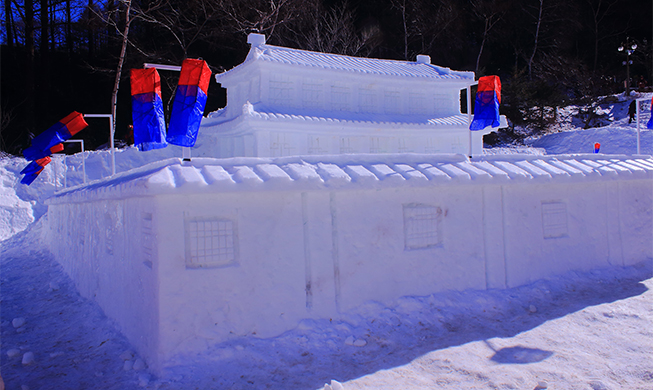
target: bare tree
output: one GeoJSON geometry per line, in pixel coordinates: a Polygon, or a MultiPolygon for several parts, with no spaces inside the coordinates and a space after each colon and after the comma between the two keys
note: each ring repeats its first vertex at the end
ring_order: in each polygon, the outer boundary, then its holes
{"type": "MultiPolygon", "coordinates": [[[[126,7],[125,14],[125,25],[124,30],[122,33],[122,42],[121,51],[118,63],[114,85],[111,100],[111,107],[114,127],[111,132],[111,137],[115,132],[116,118],[117,98],[122,72],[122,68],[125,58],[131,21],[130,15],[131,13],[131,0],[120,0],[123,1],[126,7]]],[[[110,138],[109,143],[113,142],[110,138]]]]}
{"type": "Polygon", "coordinates": [[[540,32],[540,28],[542,24],[542,20],[544,0],[539,0],[539,8],[538,12],[535,32],[534,36],[534,40],[532,53],[528,61],[528,75],[529,79],[532,79],[532,67],[535,56],[538,49],[539,38],[540,32]]]}
{"type": "Polygon", "coordinates": [[[49,52],[50,45],[49,20],[49,7],[48,0],[40,0],[40,43],[39,47],[40,55],[40,68],[38,73],[39,77],[39,94],[38,105],[39,111],[43,113],[46,118],[49,110],[48,103],[42,100],[47,96],[49,96],[50,90],[50,75],[49,52]]]}
{"type": "Polygon", "coordinates": [[[407,19],[407,15],[408,11],[407,9],[406,0],[391,0],[392,6],[400,12],[401,16],[403,31],[403,38],[404,54],[403,56],[404,60],[408,60],[408,44],[409,32],[407,19]]]}
{"type": "Polygon", "coordinates": [[[7,39],[7,43],[8,47],[13,48],[14,44],[13,29],[13,14],[11,4],[11,0],[4,0],[5,22],[6,33],[7,39]]]}
{"type": "Polygon", "coordinates": [[[331,9],[325,9],[318,1],[306,2],[307,8],[302,12],[303,17],[281,27],[283,32],[278,38],[280,45],[297,46],[303,49],[321,52],[356,56],[368,54],[375,46],[375,36],[378,32],[373,28],[358,32],[355,25],[355,9],[350,6],[347,0],[331,9]]]}
{"type": "MultiPolygon", "coordinates": [[[[135,10],[134,17],[148,24],[162,29],[170,35],[182,51],[181,57],[175,60],[181,60],[187,57],[191,46],[201,40],[209,41],[216,36],[217,30],[221,30],[220,25],[223,15],[219,12],[223,5],[218,2],[201,0],[182,1],[176,0],[166,0],[162,1],[151,1],[146,3],[147,8],[139,8],[135,10]]],[[[146,54],[150,56],[171,56],[171,49],[146,54]]]]}
{"type": "Polygon", "coordinates": [[[486,43],[490,37],[490,33],[495,25],[502,19],[504,12],[499,6],[495,0],[483,1],[485,0],[472,0],[472,12],[478,19],[482,21],[484,25],[480,48],[479,51],[476,62],[475,72],[479,71],[480,60],[486,43]]]}
{"type": "Polygon", "coordinates": [[[391,4],[394,9],[398,10],[401,16],[401,22],[403,58],[408,60],[416,53],[428,53],[441,43],[446,42],[452,44],[460,36],[465,34],[456,30],[461,27],[460,18],[461,12],[460,3],[453,0],[414,0],[410,1],[400,0],[391,0],[391,4]]]}
{"type": "Polygon", "coordinates": [[[261,0],[233,1],[223,0],[219,2],[219,6],[224,15],[235,30],[244,33],[256,32],[265,34],[269,37],[273,37],[276,29],[280,26],[290,22],[299,16],[298,10],[301,9],[301,2],[290,0],[261,0]]]}
{"type": "Polygon", "coordinates": [[[66,45],[69,56],[73,54],[72,28],[71,11],[71,0],[66,0],[65,3],[66,20],[65,23],[65,37],[66,45]]]}
{"type": "Polygon", "coordinates": [[[29,131],[34,131],[35,123],[34,117],[35,111],[35,106],[34,97],[35,93],[34,76],[34,15],[33,0],[25,0],[24,24],[25,26],[25,46],[27,58],[26,75],[26,81],[27,111],[29,116],[27,120],[29,131]]]}
{"type": "Polygon", "coordinates": [[[607,37],[601,35],[604,31],[601,27],[605,18],[610,16],[612,13],[612,8],[619,3],[619,0],[586,0],[591,10],[593,35],[594,35],[594,42],[593,65],[592,69],[596,71],[598,59],[599,44],[601,40],[605,39],[607,37]]]}

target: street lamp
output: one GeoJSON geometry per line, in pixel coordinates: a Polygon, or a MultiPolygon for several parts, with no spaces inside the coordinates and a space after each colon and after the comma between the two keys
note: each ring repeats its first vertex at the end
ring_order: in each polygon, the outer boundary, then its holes
{"type": "Polygon", "coordinates": [[[627,73],[626,82],[626,95],[629,96],[630,94],[630,83],[629,66],[633,63],[630,57],[633,54],[637,47],[637,44],[631,40],[627,37],[625,45],[623,42],[617,49],[620,53],[625,51],[627,58],[626,56],[626,60],[621,63],[626,66],[627,73]]]}

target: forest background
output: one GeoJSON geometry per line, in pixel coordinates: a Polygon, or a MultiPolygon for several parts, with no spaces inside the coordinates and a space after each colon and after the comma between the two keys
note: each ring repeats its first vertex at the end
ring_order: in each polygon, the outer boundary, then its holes
{"type": "MultiPolygon", "coordinates": [[[[513,126],[503,132],[506,139],[520,139],[513,125],[524,126],[532,132],[546,132],[547,124],[555,120],[556,107],[573,104],[596,106],[597,98],[625,91],[627,76],[633,89],[637,89],[642,77],[649,85],[653,79],[653,2],[638,0],[3,0],[0,35],[1,49],[0,151],[17,155],[30,144],[31,139],[74,110],[87,114],[107,114],[116,109],[116,139],[126,139],[131,118],[129,69],[142,67],[145,62],[180,65],[184,58],[204,58],[214,72],[223,72],[242,62],[248,51],[246,35],[252,32],[266,34],[268,43],[302,49],[358,56],[414,61],[417,54],[431,55],[432,63],[454,69],[475,71],[477,77],[493,74],[502,77],[502,110],[513,126]]],[[[108,143],[109,128],[103,119],[88,119],[92,131],[81,132],[88,150],[103,147],[108,143]]],[[[164,102],[169,112],[178,78],[178,72],[160,71],[164,102]]],[[[205,114],[226,105],[226,92],[212,78],[205,114]]],[[[496,142],[500,137],[487,137],[486,142],[496,142]]]]}

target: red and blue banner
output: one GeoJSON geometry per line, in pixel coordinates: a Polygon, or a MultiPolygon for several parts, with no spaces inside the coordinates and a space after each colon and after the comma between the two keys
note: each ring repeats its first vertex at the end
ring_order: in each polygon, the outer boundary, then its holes
{"type": "Polygon", "coordinates": [[[496,127],[500,126],[499,109],[501,98],[501,83],[498,76],[483,76],[478,81],[478,88],[475,99],[474,116],[470,128],[471,131],[481,130],[489,126],[496,127]]]}
{"type": "Polygon", "coordinates": [[[50,148],[67,140],[88,126],[84,119],[82,114],[77,112],[73,112],[33,139],[32,144],[29,148],[23,150],[23,154],[26,159],[33,161],[44,157],[50,155],[50,148]]]}
{"type": "Polygon", "coordinates": [[[205,61],[198,59],[187,59],[183,61],[180,78],[173,103],[167,137],[167,141],[172,144],[187,147],[191,147],[195,144],[207,99],[209,82],[211,76],[211,72],[205,61]]]}
{"type": "Polygon", "coordinates": [[[31,161],[32,161],[45,157],[52,155],[53,153],[57,153],[63,151],[64,148],[63,143],[59,143],[48,149],[41,151],[36,152],[30,151],[28,153],[30,158],[26,158],[31,161]]]}
{"type": "Polygon", "coordinates": [[[647,124],[647,128],[649,129],[653,129],[653,98],[652,96],[651,105],[651,116],[647,124]]]}
{"type": "Polygon", "coordinates": [[[51,157],[44,157],[30,162],[30,164],[25,167],[20,173],[25,175],[20,182],[23,184],[30,185],[51,161],[51,157]]]}
{"type": "Polygon", "coordinates": [[[132,111],[134,143],[140,151],[144,151],[163,148],[167,146],[165,135],[165,123],[161,92],[161,86],[160,77],[156,69],[152,68],[146,69],[132,69],[130,74],[132,103],[132,111]]]}

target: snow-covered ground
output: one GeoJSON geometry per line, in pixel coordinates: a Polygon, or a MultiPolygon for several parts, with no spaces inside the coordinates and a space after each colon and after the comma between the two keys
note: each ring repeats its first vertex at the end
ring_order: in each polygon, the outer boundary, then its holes
{"type": "MultiPolygon", "coordinates": [[[[387,306],[372,302],[337,321],[305,321],[293,330],[271,339],[237,338],[216,347],[210,354],[171,369],[168,379],[155,378],[119,331],[94,302],[83,298],[41,242],[41,227],[48,208],[42,203],[62,182],[63,165],[45,171],[30,188],[17,183],[25,161],[16,157],[0,159],[0,241],[0,329],[1,333],[0,366],[6,389],[318,389],[331,382],[331,388],[358,389],[653,389],[653,259],[643,259],[639,266],[573,273],[508,290],[449,292],[423,297],[405,297],[387,306]]],[[[595,142],[601,142],[601,152],[635,154],[637,133],[635,124],[627,124],[627,101],[621,100],[606,108],[608,125],[581,131],[572,120],[559,132],[532,141],[529,148],[499,148],[487,153],[591,153],[595,142]]],[[[89,180],[104,177],[109,173],[108,152],[94,152],[87,155],[86,167],[89,180]]],[[[118,160],[118,170],[159,157],[155,154],[141,153],[128,148],[118,160]]],[[[68,184],[81,182],[81,158],[70,156],[68,184]]],[[[640,136],[641,154],[653,154],[653,131],[644,129],[640,136]]]]}

